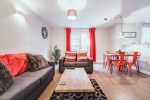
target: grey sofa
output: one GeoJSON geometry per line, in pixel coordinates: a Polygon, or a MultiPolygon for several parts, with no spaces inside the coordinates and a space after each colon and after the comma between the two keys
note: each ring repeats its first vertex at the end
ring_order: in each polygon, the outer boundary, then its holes
{"type": "Polygon", "coordinates": [[[9,88],[9,89],[2,94],[0,96],[0,100],[36,100],[38,97],[50,82],[52,80],[55,73],[55,63],[53,62],[48,62],[50,66],[46,68],[33,72],[28,71],[18,76],[14,77],[14,82],[9,88]]]}
{"type": "Polygon", "coordinates": [[[62,73],[63,72],[65,68],[84,68],[87,73],[93,73],[93,59],[92,59],[88,57],[88,61],[86,62],[65,62],[65,57],[63,57],[59,59],[59,72],[62,73]]]}

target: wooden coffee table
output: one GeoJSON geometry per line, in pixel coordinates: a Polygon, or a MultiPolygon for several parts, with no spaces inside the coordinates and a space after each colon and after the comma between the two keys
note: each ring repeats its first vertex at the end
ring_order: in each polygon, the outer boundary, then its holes
{"type": "Polygon", "coordinates": [[[91,83],[90,79],[88,78],[87,73],[86,73],[84,68],[76,68],[72,69],[65,69],[65,70],[61,77],[59,82],[58,83],[55,89],[55,100],[57,100],[57,93],[85,93],[88,100],[87,92],[88,93],[93,93],[93,100],[94,100],[95,95],[94,97],[95,90],[92,84],[91,83]],[[60,85],[59,83],[62,82],[62,81],[66,83],[65,85],[60,85]]]}

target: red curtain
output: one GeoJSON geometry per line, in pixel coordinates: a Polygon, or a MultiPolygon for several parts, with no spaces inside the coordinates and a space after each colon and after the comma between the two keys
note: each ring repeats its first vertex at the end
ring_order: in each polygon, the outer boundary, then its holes
{"type": "Polygon", "coordinates": [[[71,51],[71,28],[66,28],[66,51],[71,51]]]}
{"type": "Polygon", "coordinates": [[[89,29],[90,37],[90,57],[93,58],[93,61],[96,62],[96,48],[95,35],[95,30],[97,29],[93,28],[91,28],[89,29]]]}

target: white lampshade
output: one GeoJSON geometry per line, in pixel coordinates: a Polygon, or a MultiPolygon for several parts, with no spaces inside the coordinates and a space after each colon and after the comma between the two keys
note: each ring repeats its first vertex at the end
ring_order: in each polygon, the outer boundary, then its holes
{"type": "Polygon", "coordinates": [[[77,18],[76,15],[76,10],[72,9],[69,9],[68,12],[68,19],[73,20],[75,20],[77,18]]]}

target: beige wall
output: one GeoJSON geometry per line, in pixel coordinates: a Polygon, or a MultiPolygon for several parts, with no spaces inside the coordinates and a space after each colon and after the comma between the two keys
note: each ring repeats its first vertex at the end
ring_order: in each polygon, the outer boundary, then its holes
{"type": "Polygon", "coordinates": [[[51,47],[51,30],[48,25],[44,22],[33,12],[20,0],[1,0],[0,3],[0,49],[0,54],[14,53],[29,52],[36,54],[40,54],[44,56],[48,61],[49,58],[49,54],[51,47]],[[47,28],[48,32],[48,38],[44,40],[41,34],[41,30],[43,26],[47,28]],[[16,9],[18,9],[24,12],[24,19],[16,14],[16,9]]]}

